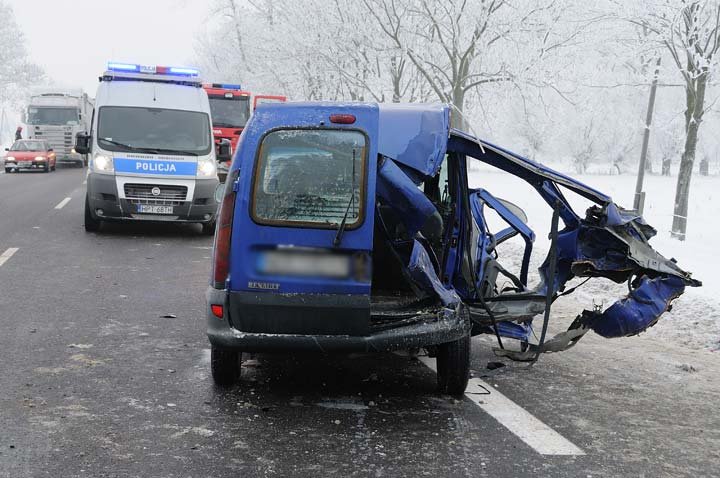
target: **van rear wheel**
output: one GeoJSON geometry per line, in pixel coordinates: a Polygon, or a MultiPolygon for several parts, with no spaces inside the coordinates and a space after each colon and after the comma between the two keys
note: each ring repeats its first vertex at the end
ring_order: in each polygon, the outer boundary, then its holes
{"type": "Polygon", "coordinates": [[[228,387],[236,383],[240,372],[240,367],[241,353],[233,350],[211,347],[211,370],[214,383],[219,386],[228,387]]]}
{"type": "Polygon", "coordinates": [[[469,334],[453,342],[437,345],[437,357],[436,361],[438,390],[440,393],[459,397],[463,395],[467,386],[469,378],[471,343],[470,335],[469,334]]]}

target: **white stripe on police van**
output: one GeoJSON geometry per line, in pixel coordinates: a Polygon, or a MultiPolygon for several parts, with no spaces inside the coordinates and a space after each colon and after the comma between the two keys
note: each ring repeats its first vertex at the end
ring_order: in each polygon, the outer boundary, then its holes
{"type": "MultiPolygon", "coordinates": [[[[471,378],[466,389],[465,396],[541,455],[585,455],[584,451],[579,448],[498,391],[492,386],[478,378],[471,378]]],[[[427,357],[419,357],[420,361],[436,372],[436,359],[427,357]]]]}
{"type": "Polygon", "coordinates": [[[17,248],[8,248],[7,250],[0,255],[0,266],[1,266],[13,256],[19,249],[17,248]]]}
{"type": "Polygon", "coordinates": [[[56,205],[55,208],[57,210],[62,209],[71,199],[70,197],[66,197],[66,198],[56,205]]]}

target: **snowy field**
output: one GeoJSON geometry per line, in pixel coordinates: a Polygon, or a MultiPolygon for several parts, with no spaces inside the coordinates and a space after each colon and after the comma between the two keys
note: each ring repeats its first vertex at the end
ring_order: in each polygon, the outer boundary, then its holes
{"type": "MultiPolygon", "coordinates": [[[[674,302],[674,310],[663,315],[659,322],[644,334],[680,343],[689,347],[720,351],[720,259],[716,250],[720,233],[720,177],[708,177],[694,176],[692,180],[687,241],[681,242],[670,238],[676,178],[651,175],[645,178],[646,199],[644,216],[649,224],[656,228],[659,234],[649,242],[653,247],[667,257],[675,257],[682,268],[692,272],[694,277],[704,282],[702,288],[687,288],[684,295],[674,302]]],[[[530,283],[537,282],[537,268],[544,259],[549,244],[548,235],[550,228],[551,210],[533,189],[519,179],[492,169],[471,170],[470,179],[471,186],[485,188],[495,195],[512,201],[524,209],[537,236],[532,261],[530,283]]],[[[613,197],[616,203],[624,207],[632,207],[636,177],[632,175],[570,175],[613,197]]],[[[627,286],[602,279],[592,279],[571,297],[585,308],[592,308],[593,303],[608,306],[627,293],[627,286]]],[[[517,261],[522,241],[516,238],[500,251],[502,263],[511,266],[517,261]]],[[[583,216],[589,202],[570,193],[566,193],[577,213],[583,216]]],[[[569,286],[577,284],[579,280],[572,280],[569,286]]]]}

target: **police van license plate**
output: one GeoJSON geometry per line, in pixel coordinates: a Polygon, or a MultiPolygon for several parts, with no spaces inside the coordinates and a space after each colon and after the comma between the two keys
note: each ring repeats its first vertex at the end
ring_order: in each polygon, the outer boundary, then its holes
{"type": "Polygon", "coordinates": [[[137,213],[160,214],[173,214],[173,206],[145,205],[141,205],[143,204],[137,206],[137,213]]]}

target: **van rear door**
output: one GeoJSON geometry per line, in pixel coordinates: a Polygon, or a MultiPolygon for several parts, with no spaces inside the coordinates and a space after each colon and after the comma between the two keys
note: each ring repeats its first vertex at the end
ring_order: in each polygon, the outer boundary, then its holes
{"type": "Polygon", "coordinates": [[[377,158],[377,106],[366,105],[344,108],[336,106],[262,104],[247,127],[231,169],[241,171],[235,187],[238,191],[232,230],[229,287],[230,293],[245,292],[266,302],[274,297],[284,303],[294,300],[305,301],[325,297],[326,303],[337,302],[333,309],[358,308],[369,314],[377,158]]]}

